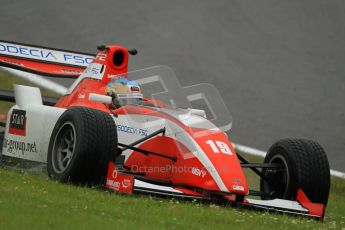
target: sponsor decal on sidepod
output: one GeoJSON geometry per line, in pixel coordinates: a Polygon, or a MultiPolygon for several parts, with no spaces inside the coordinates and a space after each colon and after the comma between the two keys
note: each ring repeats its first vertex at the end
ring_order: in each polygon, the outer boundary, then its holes
{"type": "Polygon", "coordinates": [[[26,111],[22,110],[14,109],[13,110],[10,117],[9,132],[11,134],[23,136],[27,135],[26,134],[26,111]]]}
{"type": "Polygon", "coordinates": [[[142,136],[146,136],[148,135],[148,131],[147,129],[135,128],[129,126],[123,125],[117,125],[117,130],[120,132],[124,132],[132,134],[134,134],[142,136]]]}
{"type": "Polygon", "coordinates": [[[33,153],[37,153],[36,144],[34,141],[33,143],[27,142],[17,141],[4,138],[3,147],[3,148],[7,149],[6,151],[12,154],[19,153],[20,153],[23,155],[27,152],[33,153]]]}

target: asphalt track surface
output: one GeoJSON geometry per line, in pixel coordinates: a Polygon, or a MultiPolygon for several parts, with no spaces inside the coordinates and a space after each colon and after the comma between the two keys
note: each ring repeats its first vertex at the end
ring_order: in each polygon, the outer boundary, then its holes
{"type": "Polygon", "coordinates": [[[69,1],[33,0],[12,1],[2,0],[0,11],[0,39],[95,53],[97,44],[120,44],[130,48],[138,48],[139,54],[130,60],[130,70],[161,64],[171,66],[175,71],[182,85],[186,86],[203,82],[212,83],[218,88],[232,113],[234,121],[230,138],[236,142],[266,151],[272,143],[281,138],[290,137],[301,137],[317,140],[324,146],[333,169],[345,171],[345,13],[345,1],[339,0],[279,1],[269,0],[261,1],[237,0],[198,1],[194,0],[178,1],[158,1],[104,0],[100,1],[82,0],[69,1]]]}

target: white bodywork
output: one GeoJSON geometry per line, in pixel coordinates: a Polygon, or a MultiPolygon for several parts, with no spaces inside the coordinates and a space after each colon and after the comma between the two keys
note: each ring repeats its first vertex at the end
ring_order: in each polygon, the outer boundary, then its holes
{"type": "Polygon", "coordinates": [[[47,154],[51,135],[54,127],[58,119],[65,110],[65,109],[48,106],[43,105],[39,88],[19,85],[15,85],[15,91],[16,105],[9,110],[7,115],[6,128],[2,153],[3,155],[18,158],[39,162],[47,163],[47,154]],[[10,123],[12,121],[11,117],[13,109],[26,111],[26,119],[25,136],[17,135],[9,133],[10,123]]]}

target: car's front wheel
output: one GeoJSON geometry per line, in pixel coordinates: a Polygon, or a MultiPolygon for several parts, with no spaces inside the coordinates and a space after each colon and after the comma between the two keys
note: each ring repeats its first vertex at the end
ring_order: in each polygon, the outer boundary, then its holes
{"type": "Polygon", "coordinates": [[[262,171],[265,178],[261,178],[260,189],[263,194],[262,199],[271,199],[278,198],[292,200],[296,200],[297,190],[301,188],[311,201],[315,203],[322,203],[327,206],[330,187],[330,170],[328,160],[324,150],[317,142],[304,139],[283,139],[274,144],[269,150],[264,160],[264,163],[273,163],[280,164],[283,168],[275,169],[269,169],[267,168],[262,171]]]}

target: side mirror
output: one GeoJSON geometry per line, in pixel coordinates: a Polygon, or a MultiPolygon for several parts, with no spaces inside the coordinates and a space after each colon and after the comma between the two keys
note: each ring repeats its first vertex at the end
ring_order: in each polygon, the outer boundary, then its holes
{"type": "Polygon", "coordinates": [[[104,95],[92,93],[90,93],[89,96],[89,100],[91,101],[98,102],[106,104],[111,104],[112,102],[112,97],[104,95]]]}

